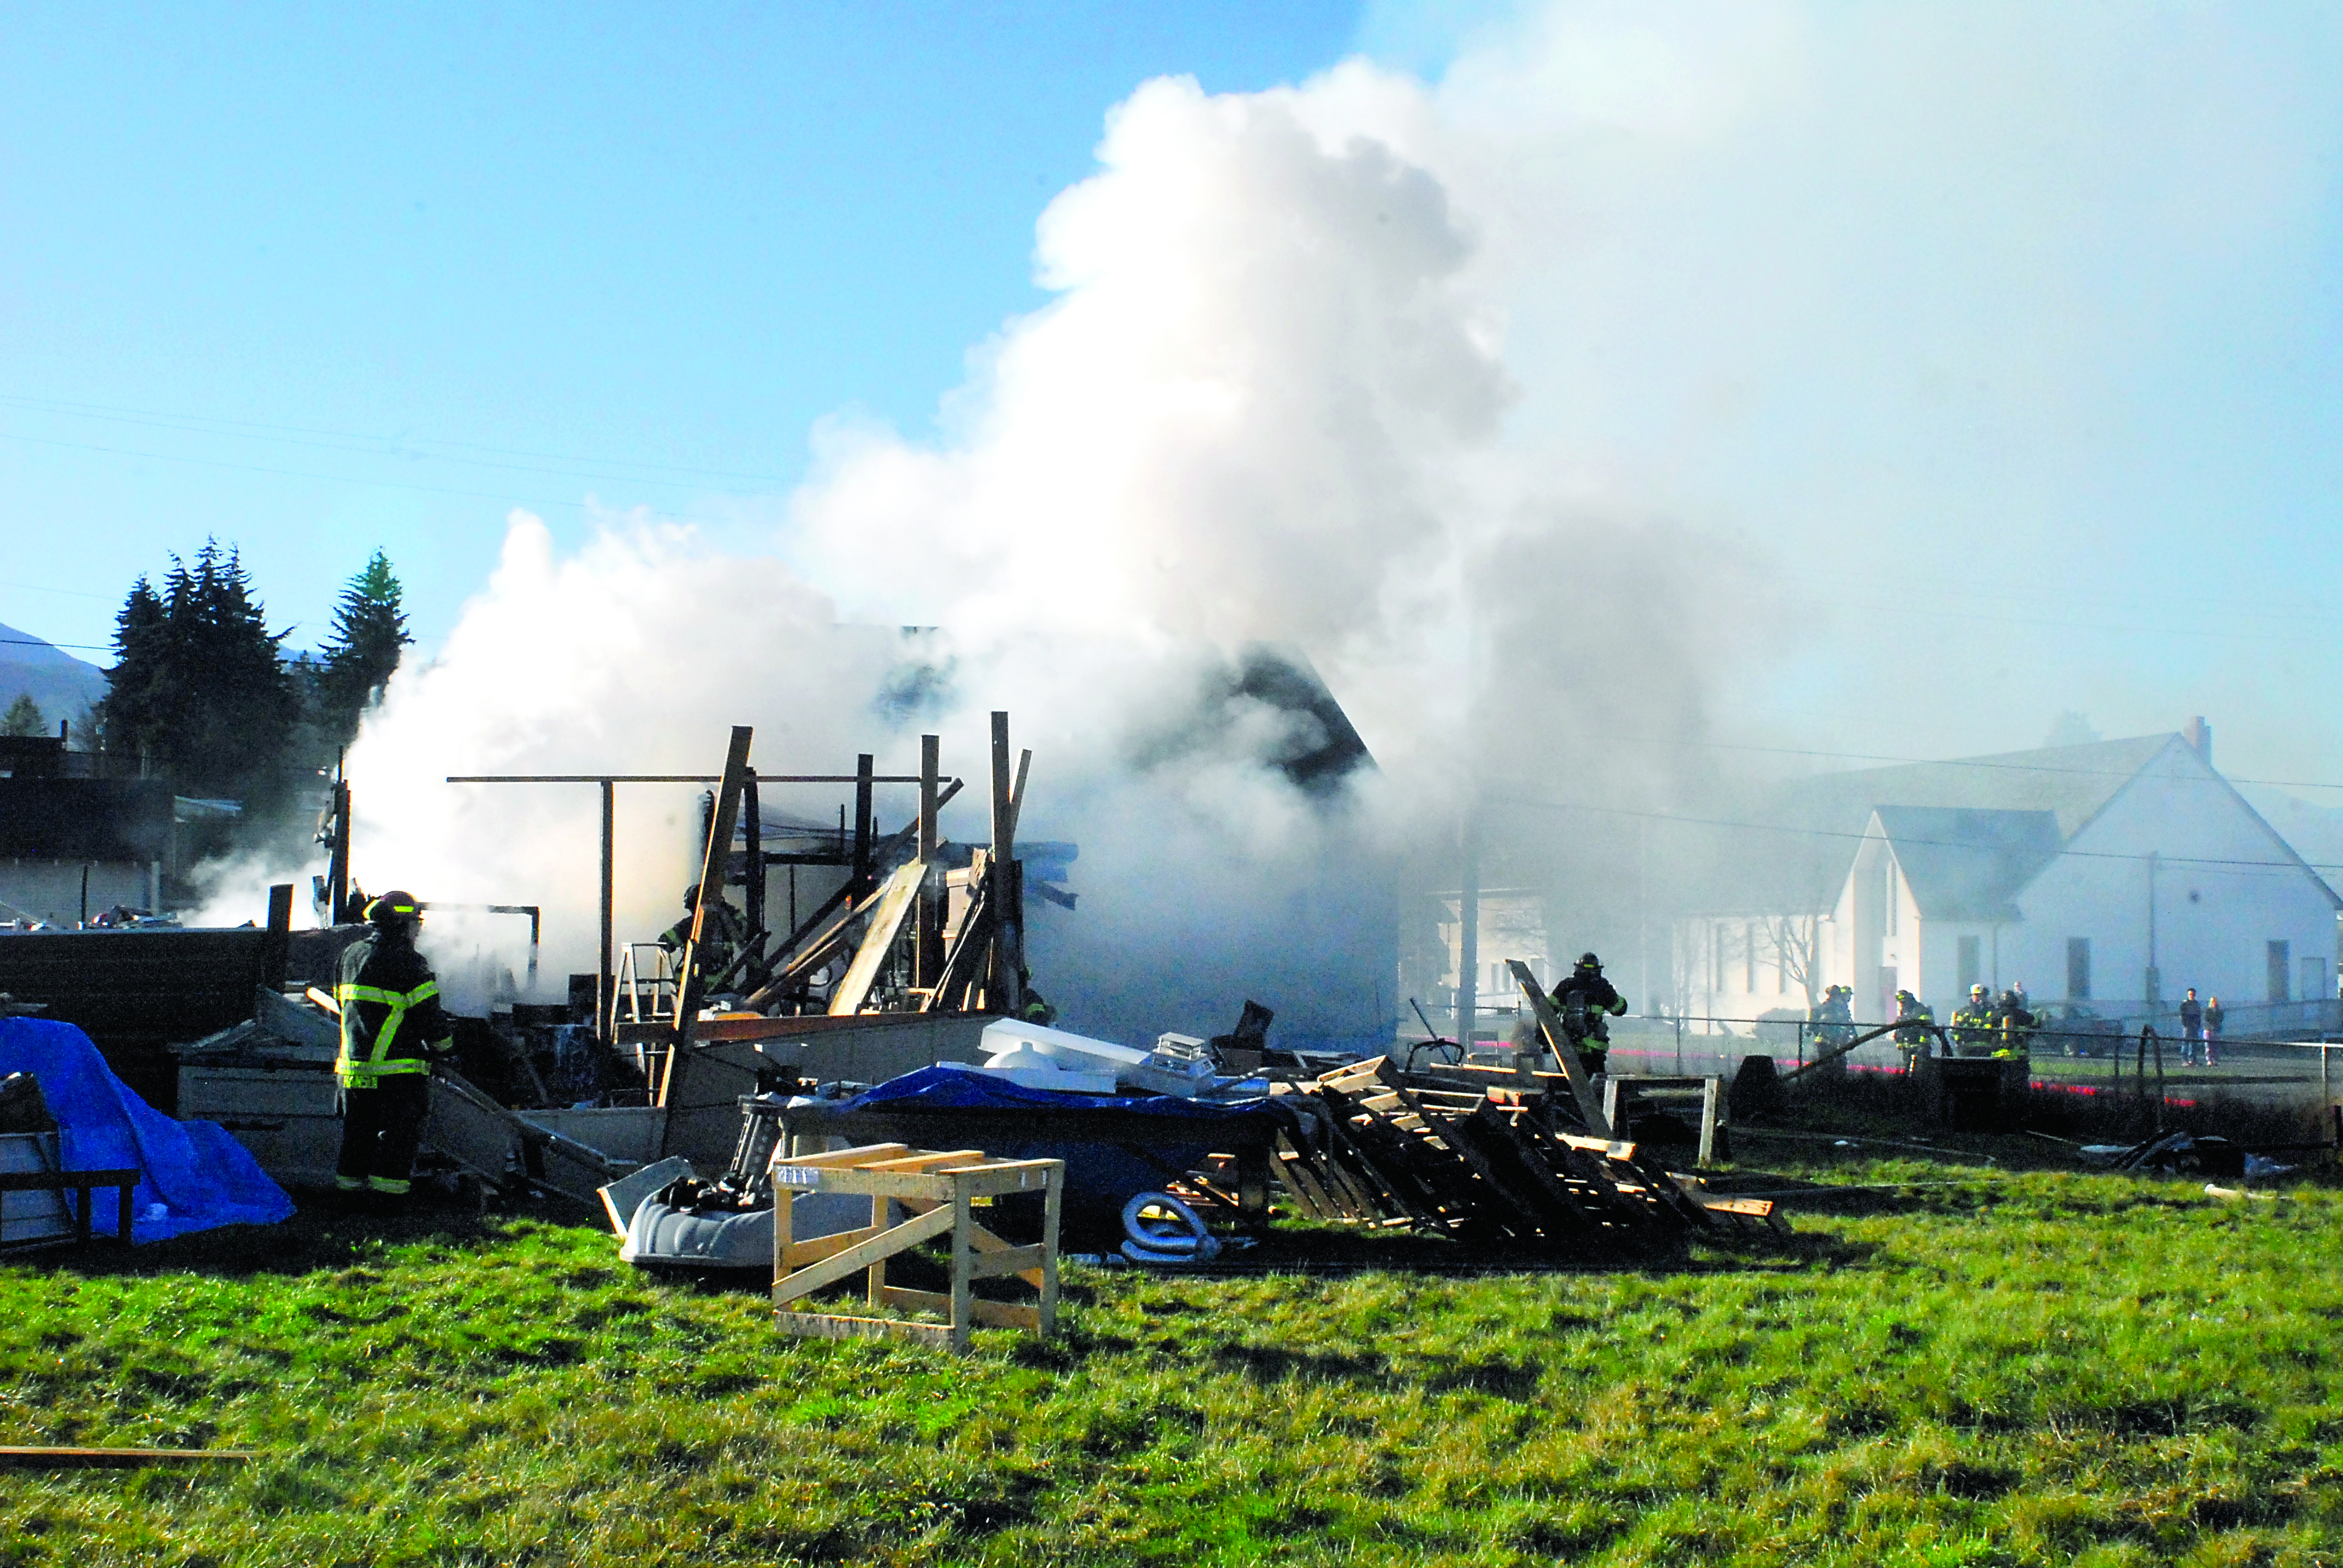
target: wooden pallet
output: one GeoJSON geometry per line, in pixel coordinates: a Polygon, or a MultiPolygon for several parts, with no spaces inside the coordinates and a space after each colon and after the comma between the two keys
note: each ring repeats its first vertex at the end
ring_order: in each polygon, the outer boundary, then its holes
{"type": "Polygon", "coordinates": [[[1453,1077],[1408,1074],[1386,1059],[1373,1059],[1285,1089],[1275,1097],[1288,1121],[1275,1150],[1274,1171],[1292,1206],[1310,1219],[1363,1225],[1406,1225],[1417,1230],[1573,1253],[1592,1261],[1629,1261],[1679,1248],[1688,1238],[1728,1227],[1787,1229],[1769,1201],[1707,1193],[1694,1178],[1678,1177],[1634,1142],[1585,1135],[1554,1121],[1545,1093],[1517,1091],[1513,1074],[1485,1085],[1453,1077]]]}
{"type": "Polygon", "coordinates": [[[900,1339],[965,1351],[976,1324],[1021,1329],[1044,1338],[1053,1332],[1059,1295],[1059,1230],[1065,1164],[1061,1160],[993,1161],[979,1150],[920,1151],[900,1143],[883,1143],[803,1157],[775,1164],[775,1318],[783,1332],[821,1338],[875,1337],[900,1339]],[[870,1198],[870,1226],[801,1241],[792,1239],[792,1201],[798,1193],[846,1193],[870,1198]],[[973,1201],[1027,1191],[1044,1192],[1044,1228],[1041,1242],[1014,1246],[975,1221],[973,1201]],[[787,1304],[859,1272],[865,1273],[869,1306],[938,1313],[942,1322],[791,1311],[787,1304]],[[949,1238],[950,1293],[913,1290],[887,1283],[887,1260],[930,1240],[949,1238]],[[998,1302],[976,1296],[971,1288],[979,1279],[1019,1278],[1039,1293],[1035,1305],[998,1302]],[[899,1207],[910,1217],[897,1223],[892,1213],[899,1207]]]}

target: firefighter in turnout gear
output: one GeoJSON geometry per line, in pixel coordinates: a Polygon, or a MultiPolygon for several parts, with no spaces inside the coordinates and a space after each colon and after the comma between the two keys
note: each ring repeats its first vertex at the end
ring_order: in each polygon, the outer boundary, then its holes
{"type": "Polygon", "coordinates": [[[1855,1034],[1851,1006],[1852,988],[1845,985],[1829,986],[1823,1000],[1810,1010],[1808,1020],[1810,1039],[1820,1050],[1826,1050],[1847,1042],[1855,1034]]]}
{"type": "Polygon", "coordinates": [[[1955,1012],[1951,1020],[1952,1038],[1957,1054],[1964,1056],[1989,1055],[1995,1018],[1987,987],[1980,983],[1972,986],[1967,1001],[1955,1012]]]}
{"type": "Polygon", "coordinates": [[[387,1209],[404,1204],[427,1108],[431,1065],[453,1049],[452,1029],[430,967],[415,948],[421,908],[412,895],[395,890],[372,900],[365,911],[372,934],[344,950],[336,998],[341,1010],[341,1044],[335,1069],[343,1101],[344,1136],[335,1180],[337,1189],[347,1194],[367,1194],[387,1209]]]}
{"type": "MultiPolygon", "coordinates": [[[[749,938],[745,920],[729,901],[719,894],[711,900],[699,955],[699,968],[703,977],[718,977],[729,964],[749,938]]],[[[694,884],[683,890],[684,917],[657,939],[678,962],[689,941],[699,901],[699,885],[694,884]]],[[[679,988],[683,978],[678,974],[679,988]]]]}
{"type": "Polygon", "coordinates": [[[1929,1053],[1931,1031],[1926,1026],[1933,1024],[1933,1013],[1927,1005],[1908,990],[1899,990],[1896,994],[1897,1009],[1894,1039],[1900,1050],[1906,1072],[1914,1070],[1919,1059],[1929,1053]]]}
{"type": "Polygon", "coordinates": [[[2027,1058],[2030,1054],[2030,1040],[2037,1022],[2036,1016],[2025,1007],[2022,996],[2014,989],[2002,992],[1991,1014],[1993,1055],[1999,1058],[2027,1058]]]}
{"type": "Polygon", "coordinates": [[[1591,951],[1582,954],[1573,971],[1554,988],[1550,997],[1563,1025],[1564,1035],[1576,1050],[1590,1074],[1604,1072],[1608,1044],[1607,1018],[1624,1015],[1629,1007],[1603,972],[1599,957],[1591,951]]]}

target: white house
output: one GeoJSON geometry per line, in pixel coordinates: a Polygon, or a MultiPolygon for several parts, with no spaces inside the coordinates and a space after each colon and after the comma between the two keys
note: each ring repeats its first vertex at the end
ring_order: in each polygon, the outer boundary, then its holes
{"type": "Polygon", "coordinates": [[[2209,731],[2200,719],[2181,733],[1827,776],[1794,785],[1761,833],[1744,887],[1715,907],[1675,921],[1674,964],[1687,1014],[1743,1020],[1781,1007],[1800,1010],[1827,984],[1850,985],[1858,1020],[1892,1017],[1894,991],[1908,986],[1946,1019],[1973,984],[2025,988],[2034,1004],[2072,1002],[2130,1022],[2167,1016],[2186,988],[2222,999],[2233,1036],[2337,1026],[2338,895],[2211,765],[2209,731]]]}

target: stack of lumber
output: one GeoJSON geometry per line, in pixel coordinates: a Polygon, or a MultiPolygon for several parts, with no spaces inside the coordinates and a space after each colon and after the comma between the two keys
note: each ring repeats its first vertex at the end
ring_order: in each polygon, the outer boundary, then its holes
{"type": "Polygon", "coordinates": [[[1688,1240],[1740,1226],[1787,1229],[1770,1201],[1708,1193],[1697,1176],[1674,1174],[1637,1144],[1590,1137],[1562,1122],[1559,1105],[1544,1093],[1459,1087],[1403,1070],[1379,1057],[1277,1091],[1271,1101],[1288,1113],[1275,1171],[1296,1209],[1310,1219],[1359,1224],[1403,1226],[1465,1240],[1544,1248],[1592,1260],[1675,1251],[1688,1240]]]}

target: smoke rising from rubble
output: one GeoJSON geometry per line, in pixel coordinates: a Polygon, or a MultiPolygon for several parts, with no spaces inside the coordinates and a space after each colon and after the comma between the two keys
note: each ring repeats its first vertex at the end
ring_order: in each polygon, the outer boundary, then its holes
{"type": "MultiPolygon", "coordinates": [[[[1340,940],[1348,912],[1297,895],[1328,862],[1392,856],[1422,885],[1451,883],[1457,807],[1469,792],[1664,810],[1705,799],[1715,766],[1694,747],[1751,706],[1797,718],[1803,699],[1875,704],[1896,680],[1928,698],[1943,689],[1918,638],[1876,649],[1873,664],[1815,664],[1812,596],[1788,592],[1789,564],[1825,556],[1839,583],[2038,531],[2070,477],[2056,456],[2010,462],[1994,420],[2049,432],[2088,426],[2110,395],[2082,271],[2142,227],[2182,246],[2251,246],[2295,197],[2307,164],[2284,151],[2285,106],[2238,114],[2243,77],[2181,84],[2170,67],[2217,26],[2167,28],[2143,85],[2091,62],[2124,13],[1863,14],[1742,4],[1535,8],[1467,45],[1436,85],[1357,60],[1295,88],[1212,95],[1184,79],[1148,82],[1110,115],[1096,172],[1041,214],[1035,266],[1056,299],[982,346],[932,445],[840,419],[816,432],[817,463],[761,557],[717,554],[689,532],[626,518],[565,559],[533,518],[515,518],[503,565],[437,656],[402,671],[355,749],[358,876],[448,901],[545,903],[551,973],[590,965],[596,805],[591,787],[447,787],[447,772],[713,771],[728,723],[754,723],[761,770],[844,770],[860,749],[906,771],[922,729],[943,732],[945,769],[970,779],[946,833],[983,839],[984,711],[1005,707],[1036,760],[1023,836],[1079,841],[1081,911],[1033,914],[1036,978],[1078,1027],[1126,1035],[1223,1028],[1255,976],[1286,977],[1268,1003],[1335,1034],[1400,998],[1310,999],[1313,946],[1340,940]],[[1300,647],[1353,719],[1378,764],[1332,812],[1265,765],[1295,745],[1292,715],[1214,693],[1237,650],[1257,642],[1300,647]],[[2141,130],[2137,151],[2087,136],[2093,116],[2141,130]],[[932,627],[905,689],[900,626],[932,627]],[[2192,127],[2157,128],[2175,94],[2201,111],[2192,127]]],[[[1625,931],[1638,835],[1615,819],[1495,815],[1487,876],[1570,890],[1569,949],[1625,931]]],[[[640,938],[665,927],[691,863],[695,790],[620,789],[620,928],[640,938]]]]}

